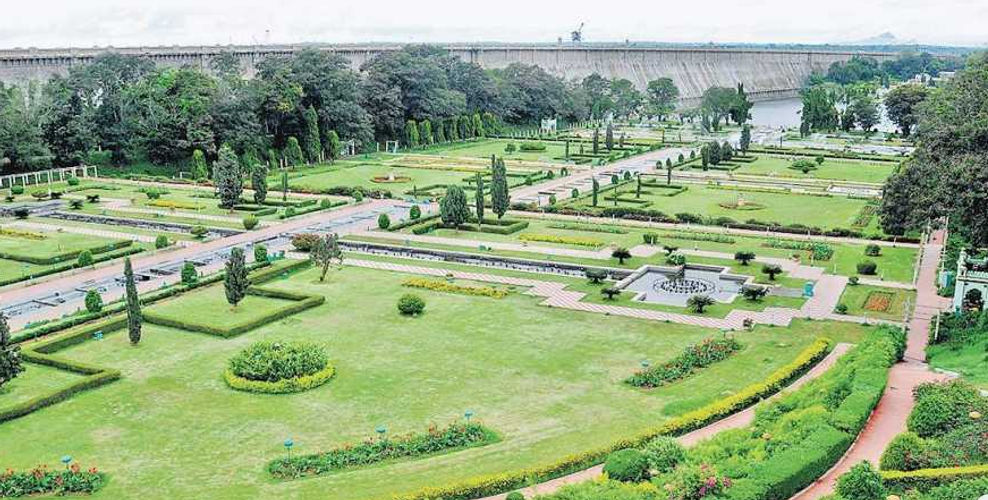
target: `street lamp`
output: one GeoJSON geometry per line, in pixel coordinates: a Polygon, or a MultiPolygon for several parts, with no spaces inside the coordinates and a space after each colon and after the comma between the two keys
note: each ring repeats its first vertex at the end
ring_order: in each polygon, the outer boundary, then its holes
{"type": "Polygon", "coordinates": [[[642,360],[640,363],[640,365],[642,369],[646,369],[650,366],[650,362],[646,359],[647,360],[642,360]]]}
{"type": "Polygon", "coordinates": [[[284,440],[283,444],[288,454],[289,460],[291,457],[291,451],[294,444],[294,441],[290,438],[284,440]]]}
{"type": "Polygon", "coordinates": [[[467,423],[469,424],[471,417],[473,417],[475,413],[471,410],[467,410],[463,413],[467,423]]]}
{"type": "Polygon", "coordinates": [[[72,457],[69,455],[63,455],[60,460],[65,466],[67,470],[69,467],[69,465],[72,461],[72,457]]]}
{"type": "Polygon", "coordinates": [[[382,425],[383,426],[377,426],[375,430],[379,436],[380,439],[383,440],[385,439],[385,435],[387,431],[386,427],[382,425]]]}

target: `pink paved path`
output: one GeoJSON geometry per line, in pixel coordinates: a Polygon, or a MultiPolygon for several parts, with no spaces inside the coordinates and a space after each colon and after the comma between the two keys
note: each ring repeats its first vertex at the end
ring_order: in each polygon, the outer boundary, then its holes
{"type": "MultiPolygon", "coordinates": [[[[704,427],[678,437],[677,440],[685,446],[692,446],[725,430],[741,428],[750,425],[754,419],[756,405],[712,423],[704,427]]],[[[553,493],[564,486],[594,479],[602,473],[603,465],[598,465],[590,468],[519,490],[527,499],[535,495],[541,495],[553,493]]],[[[782,394],[796,389],[825,372],[842,356],[852,347],[848,344],[838,344],[828,356],[822,360],[809,371],[782,391],[782,394]]],[[[506,498],[507,493],[485,497],[479,500],[502,500],[506,498]]],[[[777,397],[780,393],[769,399],[777,397]]]]}
{"type": "Polygon", "coordinates": [[[906,430],[906,420],[914,405],[912,390],[921,383],[947,379],[944,375],[931,372],[925,362],[925,350],[930,321],[939,311],[946,308],[950,301],[936,295],[935,277],[941,255],[945,232],[941,230],[932,234],[930,242],[924,246],[917,289],[917,306],[909,325],[907,348],[904,361],[892,367],[886,390],[861,434],[842,459],[829,471],[811,486],[794,496],[792,500],[812,500],[828,495],[833,491],[837,478],[855,464],[867,460],[877,465],[883,451],[894,436],[906,430]]]}

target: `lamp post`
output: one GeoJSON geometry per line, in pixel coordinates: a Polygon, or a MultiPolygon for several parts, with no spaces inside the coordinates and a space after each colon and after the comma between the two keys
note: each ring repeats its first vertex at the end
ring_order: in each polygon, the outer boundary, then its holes
{"type": "Polygon", "coordinates": [[[387,429],[385,426],[381,425],[381,426],[376,427],[375,432],[379,435],[379,439],[383,440],[382,441],[386,439],[385,436],[387,429]]]}
{"type": "Polygon", "coordinates": [[[284,440],[283,444],[285,448],[288,455],[289,459],[291,458],[291,452],[292,448],[294,445],[294,441],[290,438],[284,440]]]}
{"type": "Polygon", "coordinates": [[[650,366],[650,362],[646,359],[647,360],[642,360],[640,363],[640,365],[643,370],[648,368],[650,366]]]}
{"type": "Polygon", "coordinates": [[[69,455],[63,455],[60,460],[65,466],[67,470],[68,469],[70,464],[72,461],[72,457],[69,455]]]}
{"type": "Polygon", "coordinates": [[[467,424],[471,423],[470,422],[470,420],[474,415],[475,413],[471,410],[467,410],[464,412],[464,416],[466,420],[467,424]]]}

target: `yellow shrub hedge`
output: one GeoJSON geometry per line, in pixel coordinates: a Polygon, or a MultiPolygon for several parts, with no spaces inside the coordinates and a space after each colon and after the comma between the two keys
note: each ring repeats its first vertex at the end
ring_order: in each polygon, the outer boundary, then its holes
{"type": "Polygon", "coordinates": [[[156,199],[157,200],[151,200],[147,202],[148,206],[163,208],[196,210],[204,208],[205,206],[198,203],[156,199]]]}
{"type": "Polygon", "coordinates": [[[0,227],[0,235],[10,237],[34,240],[40,241],[48,238],[42,233],[21,230],[9,228],[0,227]]]}
{"type": "Polygon", "coordinates": [[[295,378],[281,380],[274,382],[252,380],[238,376],[228,369],[224,373],[224,379],[230,388],[247,392],[276,394],[300,392],[318,387],[331,379],[335,374],[335,369],[330,363],[325,368],[313,374],[295,378]]]}
{"type": "Polygon", "coordinates": [[[793,361],[778,369],[761,382],[753,384],[728,397],[670,420],[659,426],[630,439],[618,441],[606,447],[568,456],[552,464],[500,474],[480,476],[440,487],[428,487],[409,494],[395,496],[395,500],[465,500],[502,493],[506,491],[562,476],[601,463],[609,453],[619,449],[642,446],[645,442],[659,435],[681,435],[705,426],[752,405],[784,388],[788,383],[804,373],[826,356],[830,349],[831,343],[830,339],[820,338],[799,354],[793,361]]]}
{"type": "Polygon", "coordinates": [[[436,291],[476,296],[485,296],[499,299],[507,296],[509,292],[502,289],[486,286],[470,286],[458,285],[445,281],[436,279],[416,278],[406,279],[402,284],[404,286],[425,289],[436,291]]]}
{"type": "Polygon", "coordinates": [[[934,487],[953,481],[988,476],[988,464],[947,468],[923,469],[911,471],[899,471],[889,470],[880,472],[884,485],[894,491],[916,488],[922,490],[934,487]]]}
{"type": "Polygon", "coordinates": [[[523,241],[544,242],[575,245],[595,248],[599,248],[605,245],[604,241],[594,238],[571,236],[566,236],[535,233],[522,233],[517,237],[523,241]]]}

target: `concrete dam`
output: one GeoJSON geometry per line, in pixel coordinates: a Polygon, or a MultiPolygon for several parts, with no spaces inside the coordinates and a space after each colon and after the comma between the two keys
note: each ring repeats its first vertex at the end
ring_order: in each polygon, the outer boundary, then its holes
{"type": "MultiPolygon", "coordinates": [[[[505,46],[491,45],[453,45],[445,46],[452,54],[486,68],[502,68],[514,63],[535,64],[553,74],[570,79],[579,79],[594,73],[610,78],[627,78],[642,90],[652,80],[662,77],[670,77],[679,89],[684,100],[696,99],[708,88],[714,86],[732,87],[742,82],[753,101],[793,96],[812,72],[825,72],[833,62],[847,60],[856,55],[864,55],[881,60],[896,57],[892,54],[843,51],[747,49],[739,48],[651,48],[580,45],[505,46]]],[[[256,63],[266,57],[288,55],[304,48],[315,48],[339,54],[349,59],[354,70],[380,53],[401,49],[396,45],[313,45],[206,46],[107,48],[79,49],[24,49],[0,50],[0,81],[9,84],[23,84],[32,80],[44,80],[55,74],[65,74],[71,67],[87,63],[101,53],[110,52],[145,57],[162,66],[191,66],[208,69],[210,60],[217,55],[227,52],[237,55],[245,75],[252,77],[256,63]]]]}

